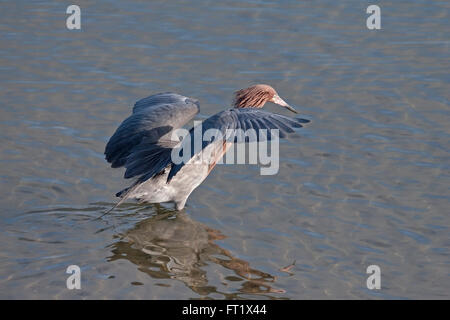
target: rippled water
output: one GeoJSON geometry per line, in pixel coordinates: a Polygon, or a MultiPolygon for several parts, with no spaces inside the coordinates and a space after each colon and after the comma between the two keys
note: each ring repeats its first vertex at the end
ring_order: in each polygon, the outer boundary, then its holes
{"type": "MultiPolygon", "coordinates": [[[[0,32],[0,193],[1,218],[0,235],[0,298],[144,298],[148,299],[227,298],[274,299],[449,298],[450,278],[450,164],[449,51],[450,37],[449,4],[445,1],[382,1],[382,31],[369,31],[366,27],[366,1],[255,1],[180,1],[176,2],[154,1],[76,1],[82,11],[82,30],[70,31],[65,28],[66,4],[54,1],[1,1],[0,32]],[[115,202],[114,194],[128,183],[122,179],[123,171],[111,169],[103,159],[104,144],[138,99],[162,91],[171,91],[201,99],[200,120],[229,106],[233,91],[257,82],[268,83],[313,122],[280,145],[280,170],[277,176],[260,176],[257,166],[219,165],[202,185],[193,192],[184,211],[176,214],[169,205],[148,205],[126,204],[101,220],[94,220],[115,202]],[[66,290],[66,267],[74,263],[82,267],[82,290],[66,290]],[[381,268],[381,290],[366,289],[366,268],[373,263],[381,268]]],[[[269,111],[290,114],[272,105],[266,106],[269,111]]]]}

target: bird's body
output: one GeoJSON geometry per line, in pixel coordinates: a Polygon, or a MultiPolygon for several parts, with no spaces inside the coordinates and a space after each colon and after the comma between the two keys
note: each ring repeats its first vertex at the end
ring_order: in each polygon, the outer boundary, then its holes
{"type": "MultiPolygon", "coordinates": [[[[159,203],[170,202],[174,203],[177,210],[181,210],[184,206],[187,199],[193,190],[199,186],[206,178],[209,174],[211,170],[207,160],[201,163],[194,163],[197,159],[193,158],[168,182],[167,183],[170,171],[170,165],[160,173],[140,184],[126,196],[129,198],[134,198],[140,202],[155,203],[159,203]]],[[[216,144],[211,144],[198,156],[210,159],[218,157],[214,151],[216,144]]],[[[128,188],[122,191],[127,192],[128,188]]]]}
{"type": "MultiPolygon", "coordinates": [[[[156,94],[139,101],[134,106],[132,115],[123,121],[109,141],[105,149],[106,160],[114,167],[126,167],[125,178],[136,178],[131,186],[116,194],[121,199],[117,205],[128,199],[135,199],[141,202],[156,203],[173,202],[177,210],[183,209],[190,193],[202,183],[233,143],[225,138],[227,130],[243,129],[241,130],[279,129],[281,137],[290,132],[294,132],[293,128],[302,126],[308,120],[292,118],[259,110],[266,101],[272,101],[296,112],[280,98],[272,87],[265,85],[258,85],[236,92],[235,108],[224,110],[212,116],[201,123],[201,134],[212,128],[224,136],[200,142],[200,148],[194,146],[194,137],[197,127],[192,128],[187,136],[180,141],[173,133],[195,117],[199,110],[199,104],[196,100],[173,93],[156,94]],[[175,162],[173,158],[173,150],[186,152],[187,162],[175,162]]],[[[270,141],[271,137],[269,133],[265,138],[270,141]]],[[[258,135],[256,139],[259,141],[263,138],[258,135]]]]}

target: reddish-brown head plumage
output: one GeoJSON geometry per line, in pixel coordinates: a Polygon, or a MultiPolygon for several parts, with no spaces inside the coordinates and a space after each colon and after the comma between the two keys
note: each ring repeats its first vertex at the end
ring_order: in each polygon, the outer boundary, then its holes
{"type": "Polygon", "coordinates": [[[252,107],[259,108],[263,107],[266,102],[271,100],[276,94],[276,92],[271,86],[263,84],[258,84],[245,89],[241,89],[235,93],[234,107],[239,108],[252,107]]]}
{"type": "Polygon", "coordinates": [[[289,110],[295,113],[299,113],[295,109],[288,105],[284,100],[280,98],[276,91],[271,86],[264,84],[258,84],[248,88],[239,90],[235,93],[234,106],[236,108],[262,108],[266,102],[270,101],[288,109],[289,110]]]}

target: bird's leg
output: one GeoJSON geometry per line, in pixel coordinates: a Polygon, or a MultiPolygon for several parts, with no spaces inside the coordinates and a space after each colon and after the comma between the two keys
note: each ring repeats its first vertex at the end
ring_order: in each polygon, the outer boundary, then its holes
{"type": "Polygon", "coordinates": [[[175,202],[175,208],[177,211],[181,211],[184,207],[187,200],[187,198],[185,198],[183,199],[175,202]]]}

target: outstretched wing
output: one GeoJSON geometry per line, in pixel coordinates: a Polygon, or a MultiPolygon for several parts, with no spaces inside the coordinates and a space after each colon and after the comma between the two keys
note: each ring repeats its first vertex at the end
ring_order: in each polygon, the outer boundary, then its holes
{"type": "MultiPolygon", "coordinates": [[[[279,129],[279,138],[284,138],[287,134],[295,132],[294,128],[301,128],[303,123],[308,123],[310,120],[289,117],[264,111],[254,108],[240,108],[242,109],[233,108],[218,113],[205,120],[201,125],[201,137],[204,137],[205,132],[211,129],[216,129],[223,139],[227,139],[227,129],[243,129],[238,133],[244,133],[250,130],[250,134],[242,136],[238,134],[234,136],[234,142],[249,142],[271,140],[273,137],[270,131],[272,129],[279,129]]],[[[178,148],[180,148],[179,154],[183,156],[184,150],[190,150],[190,157],[183,157],[190,159],[218,138],[212,135],[210,140],[202,141],[201,146],[201,150],[196,150],[197,145],[194,141],[194,134],[196,127],[190,129],[190,134],[182,142],[178,148]]],[[[185,164],[185,162],[178,164],[172,164],[171,170],[168,177],[169,182],[185,164]]]]}
{"type": "MultiPolygon", "coordinates": [[[[139,100],[134,106],[132,115],[122,122],[107,144],[104,152],[106,160],[115,168],[123,166],[128,167],[127,162],[130,157],[136,160],[144,150],[147,157],[153,155],[156,160],[156,157],[169,147],[173,147],[173,144],[161,142],[166,140],[170,141],[170,137],[172,130],[179,128],[192,119],[199,111],[199,105],[198,101],[175,93],[161,93],[139,100]]],[[[136,171],[132,171],[125,174],[127,178],[137,175],[136,171]]]]}

